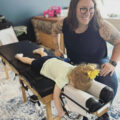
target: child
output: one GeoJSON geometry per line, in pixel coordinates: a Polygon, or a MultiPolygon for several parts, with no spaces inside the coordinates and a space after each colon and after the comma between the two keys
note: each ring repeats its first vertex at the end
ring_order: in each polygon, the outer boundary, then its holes
{"type": "MultiPolygon", "coordinates": [[[[74,87],[78,89],[84,90],[85,91],[89,89],[92,84],[94,78],[98,75],[99,71],[100,70],[96,69],[96,65],[85,64],[77,65],[79,66],[74,66],[68,63],[61,60],[54,56],[48,56],[46,52],[45,53],[43,48],[40,48],[33,51],[34,54],[38,54],[41,55],[41,58],[36,60],[33,58],[24,57],[18,54],[14,57],[20,61],[26,64],[32,65],[31,66],[31,67],[34,71],[38,72],[46,77],[50,78],[51,79],[56,83],[54,88],[53,97],[55,103],[56,109],[57,107],[58,114],[60,117],[64,116],[65,113],[64,112],[61,105],[60,98],[61,89],[67,84],[69,83],[70,84],[74,87]]],[[[96,109],[100,108],[102,105],[96,101],[93,101],[96,109]]]]}

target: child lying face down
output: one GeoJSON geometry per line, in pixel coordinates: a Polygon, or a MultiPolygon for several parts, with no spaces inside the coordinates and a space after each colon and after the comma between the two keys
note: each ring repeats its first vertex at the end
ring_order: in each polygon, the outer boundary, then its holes
{"type": "MultiPolygon", "coordinates": [[[[46,52],[45,53],[43,48],[40,48],[33,51],[34,54],[38,54],[42,57],[40,59],[36,59],[27,57],[24,57],[18,54],[14,57],[20,61],[26,64],[32,65],[31,66],[31,67],[34,71],[38,72],[44,76],[49,78],[56,82],[54,89],[53,96],[53,98],[55,103],[56,109],[57,107],[58,114],[60,117],[64,116],[65,113],[64,112],[61,105],[60,98],[61,89],[67,84],[71,84],[72,86],[76,88],[84,91],[88,90],[91,86],[94,78],[98,75],[99,71],[100,70],[96,69],[96,65],[85,64],[77,65],[79,66],[74,66],[66,62],[65,62],[54,56],[48,56],[46,52]]],[[[96,102],[96,107],[98,107],[97,104],[96,102]]]]}

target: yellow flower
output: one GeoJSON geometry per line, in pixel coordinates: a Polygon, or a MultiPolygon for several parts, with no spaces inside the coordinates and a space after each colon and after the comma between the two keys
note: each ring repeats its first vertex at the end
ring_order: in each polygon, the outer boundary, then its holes
{"type": "Polygon", "coordinates": [[[88,72],[88,76],[90,79],[94,79],[97,75],[98,77],[98,75],[100,71],[96,69],[97,70],[89,71],[88,72]]]}

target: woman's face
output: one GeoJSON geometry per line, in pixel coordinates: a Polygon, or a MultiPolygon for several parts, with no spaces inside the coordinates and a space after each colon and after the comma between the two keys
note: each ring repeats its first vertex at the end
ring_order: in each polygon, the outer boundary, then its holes
{"type": "Polygon", "coordinates": [[[79,1],[76,8],[76,16],[79,23],[79,25],[88,25],[94,14],[94,2],[93,4],[92,0],[79,0],[79,1]]]}

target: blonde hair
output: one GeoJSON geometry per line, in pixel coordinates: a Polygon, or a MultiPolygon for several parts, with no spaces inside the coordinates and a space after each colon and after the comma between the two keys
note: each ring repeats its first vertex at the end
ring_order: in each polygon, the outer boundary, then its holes
{"type": "Polygon", "coordinates": [[[85,91],[89,89],[92,84],[92,83],[94,79],[99,73],[99,69],[97,69],[97,65],[95,64],[81,64],[79,65],[69,72],[71,73],[68,74],[68,78],[75,88],[80,89],[85,91]]]}

